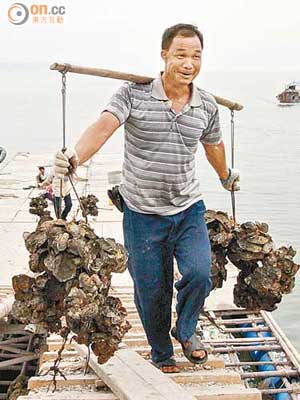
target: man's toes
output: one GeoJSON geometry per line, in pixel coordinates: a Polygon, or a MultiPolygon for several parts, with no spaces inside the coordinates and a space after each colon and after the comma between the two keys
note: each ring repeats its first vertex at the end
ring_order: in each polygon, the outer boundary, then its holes
{"type": "Polygon", "coordinates": [[[202,350],[198,350],[200,351],[194,351],[192,352],[192,356],[195,358],[199,358],[201,359],[205,357],[206,356],[206,352],[202,350]]]}
{"type": "Polygon", "coordinates": [[[163,373],[176,373],[180,372],[180,371],[179,367],[175,366],[164,366],[160,368],[163,373]]]}

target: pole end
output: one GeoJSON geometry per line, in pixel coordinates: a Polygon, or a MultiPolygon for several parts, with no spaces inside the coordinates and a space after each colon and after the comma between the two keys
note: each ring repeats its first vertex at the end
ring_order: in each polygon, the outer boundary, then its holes
{"type": "Polygon", "coordinates": [[[50,65],[50,70],[56,70],[58,65],[58,63],[54,63],[50,65]]]}

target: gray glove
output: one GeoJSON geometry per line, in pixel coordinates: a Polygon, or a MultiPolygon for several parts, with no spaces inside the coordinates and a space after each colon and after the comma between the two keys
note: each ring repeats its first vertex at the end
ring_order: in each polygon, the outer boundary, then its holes
{"type": "Polygon", "coordinates": [[[79,164],[79,159],[77,153],[74,149],[66,149],[64,152],[60,150],[56,154],[54,160],[54,175],[58,178],[62,178],[69,173],[72,174],[74,173],[79,164]]]}
{"type": "Polygon", "coordinates": [[[230,191],[236,191],[240,190],[239,182],[240,178],[240,174],[238,170],[229,168],[229,174],[227,178],[225,179],[220,179],[221,182],[223,187],[227,190],[230,191]]]}

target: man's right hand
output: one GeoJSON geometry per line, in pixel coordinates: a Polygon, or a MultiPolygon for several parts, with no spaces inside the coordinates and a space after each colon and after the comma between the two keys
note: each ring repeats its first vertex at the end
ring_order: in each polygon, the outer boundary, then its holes
{"type": "Polygon", "coordinates": [[[220,179],[221,182],[223,187],[227,190],[230,191],[236,191],[240,190],[239,182],[240,180],[240,174],[238,170],[231,168],[229,168],[229,174],[227,178],[228,179],[220,179]]]}
{"type": "Polygon", "coordinates": [[[58,178],[62,178],[69,173],[73,174],[77,168],[79,164],[79,159],[77,153],[74,149],[66,149],[64,152],[60,150],[56,154],[54,160],[54,175],[58,178]]]}

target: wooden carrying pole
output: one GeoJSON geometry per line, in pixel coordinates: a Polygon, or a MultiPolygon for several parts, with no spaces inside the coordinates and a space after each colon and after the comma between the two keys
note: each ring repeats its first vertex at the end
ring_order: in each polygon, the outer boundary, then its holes
{"type": "MultiPolygon", "coordinates": [[[[152,77],[143,76],[110,70],[97,68],[85,67],[75,65],[54,63],[50,66],[50,70],[55,70],[61,72],[69,72],[87,75],[90,75],[116,79],[138,83],[150,83],[155,79],[152,77]]],[[[243,107],[241,104],[213,95],[217,103],[230,109],[231,110],[239,111],[243,109],[243,107]]]]}

